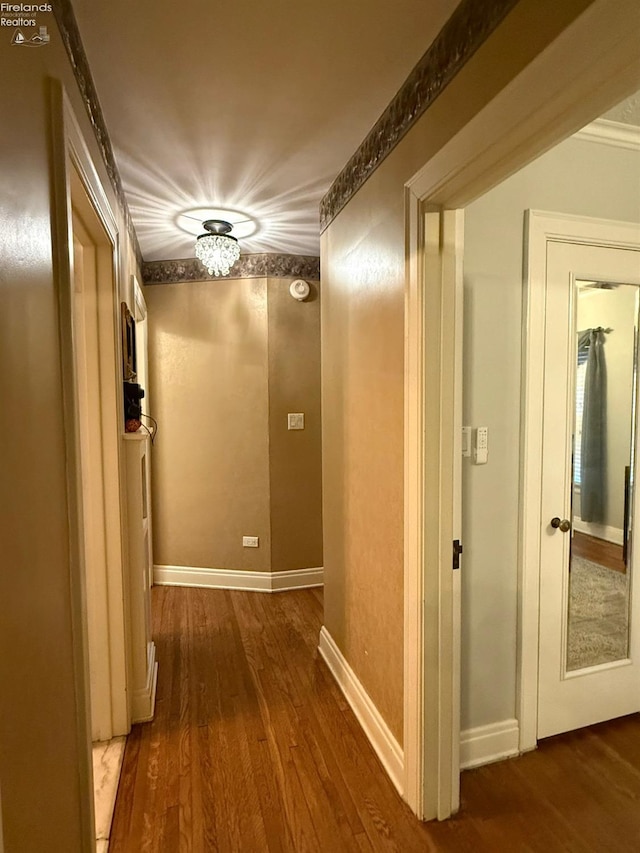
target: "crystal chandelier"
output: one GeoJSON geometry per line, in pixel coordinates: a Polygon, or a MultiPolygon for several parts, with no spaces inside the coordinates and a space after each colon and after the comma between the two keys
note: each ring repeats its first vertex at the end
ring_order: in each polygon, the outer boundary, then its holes
{"type": "Polygon", "coordinates": [[[198,236],[195,247],[195,255],[208,270],[209,275],[227,275],[240,256],[240,249],[236,238],[231,235],[232,225],[228,222],[221,220],[206,220],[202,225],[208,233],[198,236]]]}

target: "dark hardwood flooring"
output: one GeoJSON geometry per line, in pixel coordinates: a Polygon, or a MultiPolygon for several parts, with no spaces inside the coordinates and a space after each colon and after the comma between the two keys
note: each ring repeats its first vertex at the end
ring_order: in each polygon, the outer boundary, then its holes
{"type": "Polygon", "coordinates": [[[626,568],[623,559],[623,547],[577,531],[572,536],[572,553],[597,564],[622,573],[626,573],[626,568]]]}
{"type": "Polygon", "coordinates": [[[211,851],[340,853],[344,851],[442,851],[484,853],[531,851],[581,853],[623,853],[640,850],[640,720],[637,715],[545,741],[535,753],[463,773],[461,813],[447,822],[422,824],[414,818],[389,781],[316,649],[322,618],[322,595],[318,590],[268,594],[157,587],[153,591],[153,621],[159,668],[156,716],[152,723],[135,726],[128,739],[111,834],[109,853],[207,853],[211,851]]]}

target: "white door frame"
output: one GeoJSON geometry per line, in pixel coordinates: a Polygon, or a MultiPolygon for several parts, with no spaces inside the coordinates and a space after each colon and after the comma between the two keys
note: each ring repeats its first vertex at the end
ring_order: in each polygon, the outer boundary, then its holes
{"type": "Polygon", "coordinates": [[[78,752],[81,764],[79,771],[83,791],[87,792],[82,815],[83,829],[93,841],[95,837],[92,788],[89,664],[83,531],[83,498],[80,443],[78,431],[79,415],[73,316],[74,262],[73,231],[73,206],[90,205],[109,238],[110,247],[98,247],[99,337],[101,420],[103,446],[104,533],[109,571],[105,583],[108,613],[108,635],[105,640],[110,660],[110,697],[113,734],[125,734],[131,729],[127,693],[127,678],[123,532],[121,516],[122,494],[122,466],[120,458],[119,425],[123,423],[120,364],[121,360],[120,337],[116,319],[119,315],[118,229],[112,211],[65,91],[59,81],[51,80],[51,106],[53,145],[53,244],[58,295],[61,359],[62,366],[69,523],[71,625],[74,636],[78,752]]]}
{"type": "MultiPolygon", "coordinates": [[[[444,575],[452,573],[448,558],[434,567],[425,548],[426,503],[423,473],[428,445],[439,437],[425,431],[424,388],[428,369],[442,342],[424,337],[425,291],[442,278],[423,277],[425,248],[421,214],[427,205],[447,209],[462,208],[640,87],[640,17],[635,0],[616,0],[615,11],[610,0],[595,0],[547,49],[534,60],[405,184],[407,264],[405,343],[405,563],[404,575],[405,615],[404,675],[404,797],[419,818],[445,818],[455,810],[451,771],[459,742],[453,706],[457,696],[449,678],[461,637],[453,631],[454,588],[444,575]],[[431,741],[439,760],[424,761],[425,747],[431,741]],[[429,601],[430,619],[426,627],[421,602],[429,601]]],[[[520,611],[519,642],[521,648],[527,625],[520,611]]],[[[445,314],[455,306],[442,304],[445,314]]],[[[445,459],[439,459],[438,468],[442,472],[445,459]]],[[[445,494],[436,496],[441,505],[445,494]]],[[[444,385],[441,393],[452,393],[444,385]]]]}
{"type": "Polygon", "coordinates": [[[462,307],[462,217],[459,211],[430,211],[408,190],[409,237],[421,250],[411,254],[405,305],[405,581],[405,715],[404,720],[405,798],[420,817],[445,819],[459,807],[459,741],[450,732],[459,730],[460,598],[460,573],[453,571],[452,541],[459,536],[459,517],[461,458],[461,383],[455,379],[461,377],[462,307]],[[417,703],[407,706],[407,698],[413,697],[417,703]],[[438,773],[428,772],[433,765],[438,773]]]}
{"type": "MultiPolygon", "coordinates": [[[[134,306],[134,318],[136,322],[136,345],[138,376],[137,381],[141,384],[145,394],[143,401],[143,409],[150,415],[149,394],[149,380],[148,349],[149,331],[148,310],[143,290],[136,275],[131,275],[131,282],[134,306]],[[142,372],[140,368],[142,363],[142,372]]],[[[150,505],[147,518],[148,529],[147,534],[148,562],[148,588],[150,591],[154,584],[153,573],[154,575],[152,549],[153,535],[151,506],[150,505]]],[[[149,451],[149,464],[145,465],[146,479],[146,492],[150,501],[151,491],[151,479],[150,448],[149,451]]]]}
{"type": "Polygon", "coordinates": [[[525,228],[526,247],[525,258],[525,303],[522,388],[522,421],[519,536],[520,596],[520,647],[518,681],[518,716],[520,724],[520,752],[535,749],[537,742],[538,711],[539,609],[541,528],[543,410],[544,388],[544,359],[539,356],[544,349],[546,321],[546,282],[547,245],[550,241],[640,250],[640,224],[531,210],[527,212],[525,228]]]}

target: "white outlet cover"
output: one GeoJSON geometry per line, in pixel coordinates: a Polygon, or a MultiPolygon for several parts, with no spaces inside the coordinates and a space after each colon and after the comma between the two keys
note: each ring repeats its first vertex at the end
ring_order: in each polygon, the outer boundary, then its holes
{"type": "Polygon", "coordinates": [[[259,547],[259,537],[255,536],[243,536],[243,547],[253,547],[255,548],[259,547]]]}

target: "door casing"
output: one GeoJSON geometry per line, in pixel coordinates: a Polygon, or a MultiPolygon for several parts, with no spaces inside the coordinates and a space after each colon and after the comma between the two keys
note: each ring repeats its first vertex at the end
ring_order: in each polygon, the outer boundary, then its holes
{"type": "Polygon", "coordinates": [[[79,427],[78,384],[76,380],[76,345],[73,320],[74,258],[73,225],[74,208],[88,220],[95,214],[108,240],[96,248],[99,310],[99,342],[104,514],[102,520],[109,570],[106,580],[108,631],[104,641],[109,647],[110,665],[109,695],[113,734],[127,734],[131,726],[127,692],[127,647],[126,592],[123,579],[124,547],[122,517],[124,479],[120,455],[119,426],[124,420],[119,367],[122,357],[117,325],[119,290],[119,247],[116,221],[65,91],[59,81],[52,79],[50,87],[53,154],[53,244],[58,294],[61,360],[62,364],[69,528],[71,628],[74,636],[74,675],[76,694],[76,732],[79,760],[78,770],[82,794],[81,811],[82,832],[89,850],[95,843],[94,805],[92,775],[88,634],[87,629],[86,580],[83,537],[83,494],[79,427]]]}

